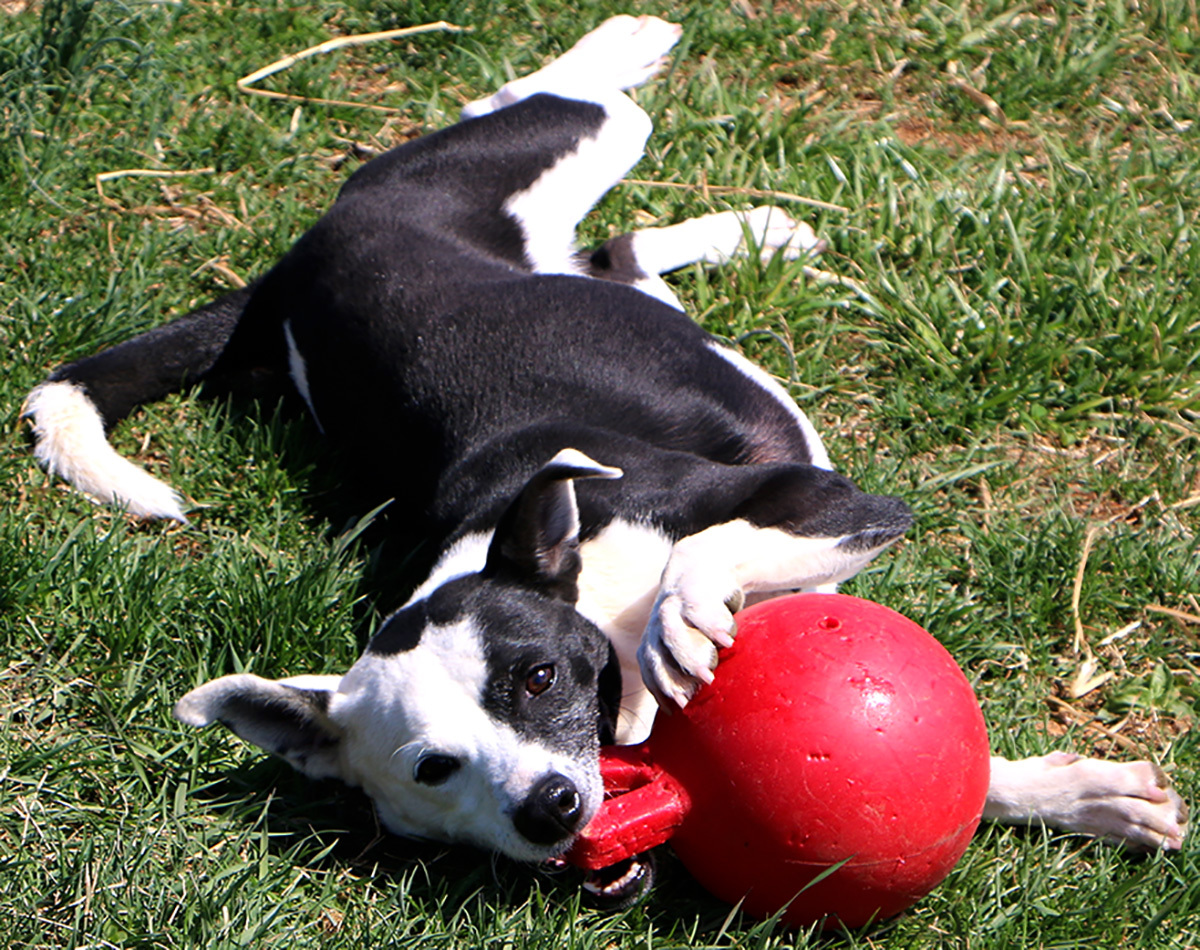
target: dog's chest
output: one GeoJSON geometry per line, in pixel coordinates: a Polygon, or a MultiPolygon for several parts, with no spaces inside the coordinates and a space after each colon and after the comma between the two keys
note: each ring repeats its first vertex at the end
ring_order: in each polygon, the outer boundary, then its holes
{"type": "Polygon", "coordinates": [[[637,655],[638,646],[654,605],[663,571],[671,552],[672,542],[666,535],[652,527],[624,520],[615,520],[580,547],[582,567],[579,579],[578,611],[598,626],[611,642],[618,656],[624,686],[616,739],[621,743],[641,741],[653,719],[655,707],[652,696],[642,688],[637,655]]]}

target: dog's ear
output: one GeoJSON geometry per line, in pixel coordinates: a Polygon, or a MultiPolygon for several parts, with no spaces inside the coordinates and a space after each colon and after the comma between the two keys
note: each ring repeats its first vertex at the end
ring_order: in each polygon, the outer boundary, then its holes
{"type": "Polygon", "coordinates": [[[573,480],[581,478],[620,478],[621,469],[601,465],[575,449],[564,449],[558,453],[532,477],[499,521],[489,548],[484,576],[508,579],[540,589],[551,596],[573,603],[578,597],[577,581],[580,565],[578,542],[580,524],[573,480]]]}
{"type": "Polygon", "coordinates": [[[340,732],[328,716],[329,699],[337,687],[340,678],[335,676],[305,676],[275,681],[248,674],[236,674],[222,677],[192,690],[179,700],[174,709],[175,718],[189,725],[200,727],[219,721],[243,739],[284,758],[297,769],[314,778],[339,777],[338,750],[340,732]]]}

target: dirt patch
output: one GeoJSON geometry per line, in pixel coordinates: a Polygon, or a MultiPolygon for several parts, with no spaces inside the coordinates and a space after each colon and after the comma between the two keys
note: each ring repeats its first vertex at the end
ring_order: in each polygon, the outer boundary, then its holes
{"type": "Polygon", "coordinates": [[[1149,709],[1132,712],[1118,721],[1105,714],[1106,690],[1098,690],[1080,699],[1070,701],[1064,684],[1056,684],[1056,690],[1048,702],[1049,718],[1045,727],[1048,734],[1061,738],[1075,728],[1089,736],[1089,753],[1103,757],[1134,754],[1144,755],[1165,749],[1191,729],[1193,723],[1191,717],[1180,717],[1149,709]]]}
{"type": "Polygon", "coordinates": [[[894,125],[896,136],[905,146],[931,145],[954,156],[970,155],[982,152],[997,153],[1014,151],[1024,154],[1040,153],[1043,149],[1039,138],[1025,131],[1011,127],[1005,128],[989,123],[990,127],[973,130],[939,127],[927,116],[909,114],[898,120],[894,125]]]}

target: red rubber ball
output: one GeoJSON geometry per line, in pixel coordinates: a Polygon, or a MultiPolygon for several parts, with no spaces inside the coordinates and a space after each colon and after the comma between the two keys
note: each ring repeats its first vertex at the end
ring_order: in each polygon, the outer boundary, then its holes
{"type": "Polygon", "coordinates": [[[853,927],[897,914],[933,889],[961,858],[980,819],[989,780],[989,750],[983,717],[969,682],[945,649],[917,624],[879,604],[843,595],[801,594],[761,603],[738,614],[736,644],[723,652],[715,682],[701,690],[684,710],[659,716],[652,742],[654,758],[687,789],[693,806],[671,843],[689,870],[710,892],[760,918],[787,907],[783,920],[797,926],[819,921],[853,927]]]}

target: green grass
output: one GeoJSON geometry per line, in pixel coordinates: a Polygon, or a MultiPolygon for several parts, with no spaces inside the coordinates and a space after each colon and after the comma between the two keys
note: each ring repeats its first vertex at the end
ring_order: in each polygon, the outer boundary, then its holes
{"type": "MultiPolygon", "coordinates": [[[[460,104],[545,61],[619,6],[478,0],[148,3],[45,0],[0,4],[0,390],[5,435],[0,450],[0,944],[11,947],[729,947],[1184,948],[1200,941],[1200,876],[1195,850],[1145,858],[1042,830],[983,829],[947,882],[903,917],[866,933],[820,937],[747,921],[705,896],[669,856],[649,902],[614,916],[581,908],[573,882],[478,854],[382,837],[358,792],[307,781],[217,730],[197,735],[171,720],[172,700],[207,677],[245,669],[272,676],[345,669],[382,613],[403,596],[404,550],[357,531],[362,512],[326,481],[313,428],[279,411],[172,398],[122,423],[113,440],[188,494],[198,507],[188,530],[136,524],[49,483],[33,462],[17,416],[24,395],[52,366],[157,324],[262,271],[320,212],[360,156],[452,120],[460,104]],[[371,103],[392,112],[278,102],[237,93],[236,78],[324,38],[442,19],[473,28],[314,58],[264,84],[293,94],[371,103]],[[194,173],[177,178],[94,178],[131,167],[194,173]]],[[[1195,797],[1200,480],[1200,24],[1189,0],[1057,0],[1015,7],[995,1],[699,3],[645,7],[686,24],[671,71],[638,94],[658,126],[636,178],[685,186],[621,186],[585,226],[587,238],[751,202],[728,186],[807,196],[837,209],[788,204],[831,241],[821,267],[855,283],[817,282],[783,261],[681,272],[673,281],[695,315],[782,377],[826,434],[837,462],[866,488],[903,494],[919,516],[909,540],[846,588],[912,615],[953,649],[977,687],[997,749],[1014,756],[1059,748],[1160,760],[1187,796],[1195,797]],[[1080,699],[1070,699],[1077,621],[1113,679],[1080,699]]]]}

